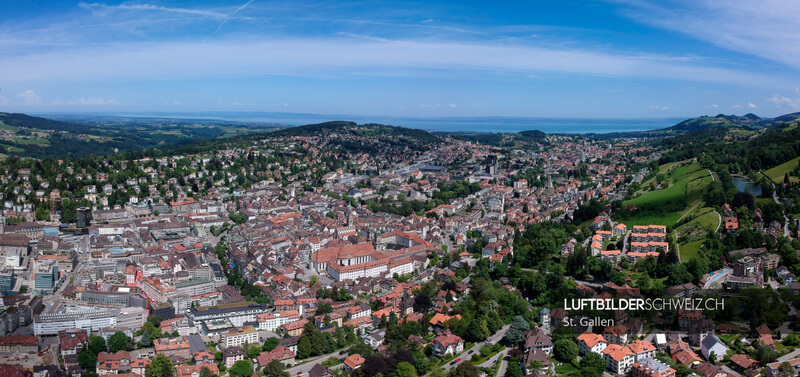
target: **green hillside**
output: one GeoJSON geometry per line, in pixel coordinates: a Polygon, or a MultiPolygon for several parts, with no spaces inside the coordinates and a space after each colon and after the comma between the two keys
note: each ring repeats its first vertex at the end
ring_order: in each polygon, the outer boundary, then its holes
{"type": "Polygon", "coordinates": [[[235,125],[214,121],[148,119],[104,117],[93,120],[88,118],[83,120],[97,123],[90,125],[56,120],[14,113],[0,113],[0,153],[4,155],[16,155],[22,157],[42,158],[81,157],[92,155],[112,154],[193,144],[199,141],[228,136],[269,130],[273,127],[264,127],[235,125]]]}
{"type": "MultiPolygon", "coordinates": [[[[784,178],[786,174],[791,172],[798,167],[798,163],[800,163],[800,157],[798,157],[779,165],[765,171],[764,174],[768,177],[775,182],[783,182],[784,178]]],[[[791,174],[789,175],[790,182],[796,182],[800,181],[800,178],[791,174]]]]}

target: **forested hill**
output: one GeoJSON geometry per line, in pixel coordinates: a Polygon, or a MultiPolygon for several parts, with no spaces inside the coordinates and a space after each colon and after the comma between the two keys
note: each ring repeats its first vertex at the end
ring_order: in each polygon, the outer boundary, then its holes
{"type": "MultiPolygon", "coordinates": [[[[720,126],[712,127],[661,140],[659,144],[671,148],[671,151],[665,154],[659,163],[663,163],[695,158],[705,165],[713,163],[729,165],[731,173],[746,174],[750,172],[770,168],[800,156],[800,121],[795,120],[791,123],[783,123],[768,128],[763,132],[756,132],[744,133],[720,126]]],[[[789,117],[784,119],[793,119],[789,117]]]]}
{"type": "Polygon", "coordinates": [[[719,114],[714,116],[703,116],[696,118],[683,121],[674,126],[661,130],[667,133],[684,133],[704,130],[713,127],[719,127],[748,130],[756,130],[798,120],[800,117],[800,113],[793,113],[774,118],[761,118],[751,113],[741,116],[719,114]]]}
{"type": "MultiPolygon", "coordinates": [[[[0,160],[8,156],[14,156],[40,158],[82,157],[90,155],[114,154],[191,144],[201,141],[226,136],[271,130],[275,127],[252,125],[238,125],[212,120],[181,120],[112,118],[99,120],[93,125],[55,120],[16,113],[0,113],[0,160]]],[[[83,120],[87,122],[92,121],[93,117],[87,116],[83,120]]]]}
{"type": "Polygon", "coordinates": [[[426,151],[439,145],[443,142],[439,137],[431,134],[424,130],[370,123],[360,125],[354,122],[344,121],[334,121],[288,128],[266,134],[273,137],[312,136],[320,137],[331,143],[338,144],[342,149],[350,151],[361,151],[371,153],[380,153],[384,150],[399,152],[405,149],[417,151],[426,151]]]}
{"type": "Polygon", "coordinates": [[[347,135],[352,135],[358,137],[373,137],[378,138],[395,137],[412,139],[421,143],[432,143],[437,144],[441,142],[439,138],[423,130],[371,123],[359,125],[357,123],[348,121],[333,121],[316,124],[313,124],[283,129],[273,132],[273,136],[283,137],[290,136],[312,136],[329,135],[335,133],[341,133],[347,135]]]}

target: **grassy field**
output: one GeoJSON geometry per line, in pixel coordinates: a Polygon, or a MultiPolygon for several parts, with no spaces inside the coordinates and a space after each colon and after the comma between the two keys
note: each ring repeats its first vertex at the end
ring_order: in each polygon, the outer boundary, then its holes
{"type": "MultiPolygon", "coordinates": [[[[665,176],[661,189],[649,191],[645,189],[637,191],[637,197],[623,203],[623,205],[631,204],[638,205],[651,203],[656,204],[664,204],[668,202],[674,202],[686,198],[688,205],[679,212],[672,212],[662,216],[655,215],[647,216],[638,216],[623,221],[629,228],[635,225],[648,225],[653,224],[670,226],[675,224],[683,215],[693,216],[710,210],[701,206],[701,199],[707,186],[712,180],[711,176],[708,171],[695,162],[688,164],[684,161],[662,165],[658,171],[665,176]]],[[[649,183],[642,186],[648,187],[649,183]]]]}
{"type": "Polygon", "coordinates": [[[711,177],[708,171],[695,162],[690,165],[674,168],[669,171],[672,177],[665,180],[662,184],[663,188],[651,191],[640,191],[642,195],[623,203],[625,205],[629,204],[640,205],[648,203],[661,204],[670,201],[675,201],[679,200],[685,196],[690,203],[698,199],[702,196],[704,188],[711,182],[711,177]]]}
{"type": "Polygon", "coordinates": [[[675,224],[680,217],[682,213],[674,212],[669,214],[666,216],[660,216],[654,215],[652,216],[638,217],[631,219],[627,219],[622,221],[628,228],[632,228],[635,225],[662,225],[669,226],[675,224]]]}
{"type": "MultiPolygon", "coordinates": [[[[784,176],[787,173],[793,170],[798,166],[798,162],[800,162],[800,157],[794,159],[782,164],[765,171],[764,174],[775,182],[778,183],[783,182],[784,176]]],[[[800,178],[791,176],[789,176],[790,182],[796,182],[800,181],[800,178]]]]}
{"type": "Polygon", "coordinates": [[[18,145],[30,145],[49,146],[49,140],[41,138],[28,138],[17,137],[13,138],[10,138],[18,145]]]}
{"type": "Polygon", "coordinates": [[[572,365],[573,364],[567,363],[561,363],[563,364],[559,365],[554,368],[556,373],[560,375],[565,375],[576,371],[579,370],[572,365]]]}
{"type": "Polygon", "coordinates": [[[712,210],[709,208],[703,208],[698,214],[698,216],[688,223],[691,224],[696,224],[701,226],[707,229],[715,230],[718,226],[720,221],[720,217],[712,210]]]}
{"type": "Polygon", "coordinates": [[[680,250],[681,262],[685,263],[686,262],[692,259],[696,256],[702,245],[706,241],[702,240],[698,240],[700,241],[695,241],[680,245],[680,250]]]}

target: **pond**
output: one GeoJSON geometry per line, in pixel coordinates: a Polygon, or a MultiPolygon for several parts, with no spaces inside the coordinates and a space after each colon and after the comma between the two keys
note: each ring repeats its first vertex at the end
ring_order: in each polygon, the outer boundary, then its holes
{"type": "Polygon", "coordinates": [[[737,176],[732,178],[735,187],[741,192],[746,192],[751,194],[757,197],[761,196],[762,192],[761,188],[756,183],[745,177],[737,176]]]}

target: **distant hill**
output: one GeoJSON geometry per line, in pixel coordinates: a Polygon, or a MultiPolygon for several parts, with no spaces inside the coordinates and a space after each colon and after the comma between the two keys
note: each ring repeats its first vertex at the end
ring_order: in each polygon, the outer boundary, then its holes
{"type": "Polygon", "coordinates": [[[412,150],[422,151],[440,144],[442,139],[424,130],[370,123],[360,125],[354,122],[346,121],[333,121],[321,123],[282,129],[266,134],[273,137],[310,136],[324,136],[345,149],[353,151],[364,149],[371,149],[380,145],[392,148],[408,148],[412,150]],[[358,143],[353,144],[357,139],[358,143]],[[362,146],[358,146],[359,142],[362,146]]]}
{"type": "Polygon", "coordinates": [[[322,123],[286,128],[272,132],[272,136],[318,136],[338,132],[364,137],[378,137],[393,136],[413,138],[423,142],[430,142],[437,143],[442,141],[438,137],[431,134],[424,130],[407,128],[373,123],[358,125],[357,123],[349,121],[332,121],[322,123]]]}
{"type": "Polygon", "coordinates": [[[683,121],[671,127],[666,128],[662,131],[694,132],[712,127],[742,128],[752,130],[763,128],[763,120],[759,117],[750,113],[743,116],[727,115],[721,114],[714,116],[703,116],[696,118],[683,121]]]}
{"type": "Polygon", "coordinates": [[[546,138],[547,134],[539,130],[527,130],[514,133],[502,133],[480,132],[440,132],[435,134],[445,135],[460,140],[487,145],[507,147],[511,147],[518,141],[533,142],[543,144],[547,144],[546,138]]]}
{"type": "Polygon", "coordinates": [[[44,158],[81,157],[92,155],[112,154],[192,144],[201,141],[221,137],[270,130],[274,127],[244,126],[215,121],[147,119],[112,117],[80,117],[80,122],[62,121],[16,113],[0,113],[0,159],[14,155],[22,157],[44,158]]]}

